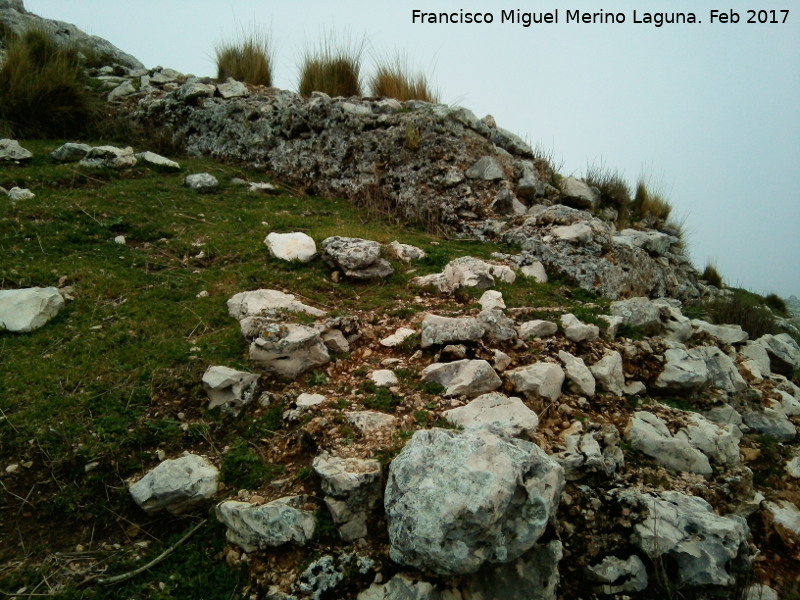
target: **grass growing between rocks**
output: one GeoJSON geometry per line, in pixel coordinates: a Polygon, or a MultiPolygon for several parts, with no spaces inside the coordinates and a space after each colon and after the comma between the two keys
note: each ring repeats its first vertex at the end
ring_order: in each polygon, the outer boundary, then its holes
{"type": "Polygon", "coordinates": [[[361,62],[363,50],[363,42],[359,44],[338,41],[330,33],[317,49],[306,51],[301,61],[299,88],[299,94],[307,97],[316,91],[325,93],[332,97],[362,96],[361,79],[361,62]]]}
{"type": "Polygon", "coordinates": [[[220,44],[215,49],[216,63],[218,72],[217,77],[221,82],[230,77],[243,82],[257,85],[272,86],[273,61],[271,48],[268,40],[265,35],[253,34],[237,42],[220,44]]]}
{"type": "MultiPolygon", "coordinates": [[[[276,477],[292,480],[311,460],[303,453],[283,464],[267,451],[293,440],[282,419],[283,411],[307,383],[340,391],[332,406],[351,407],[346,395],[359,384],[356,366],[371,372],[378,364],[358,357],[342,357],[353,375],[352,383],[329,381],[327,375],[311,373],[285,392],[286,383],[264,375],[262,388],[276,396],[269,405],[249,407],[237,420],[208,410],[200,379],[207,367],[216,364],[253,371],[237,322],[227,314],[226,300],[238,292],[261,288],[281,289],[334,315],[356,314],[367,324],[387,319],[399,326],[428,308],[420,296],[442,313],[475,309],[480,292],[471,291],[456,298],[440,298],[408,286],[411,277],[440,271],[451,259],[468,255],[490,259],[492,252],[513,250],[468,240],[445,240],[392,223],[365,218],[345,201],[291,195],[266,196],[230,183],[232,177],[264,181],[260,173],[200,159],[181,158],[182,173],[157,172],[142,166],[120,172],[53,164],[48,155],[61,141],[22,141],[35,155],[30,165],[6,167],[0,175],[0,187],[29,187],[37,197],[20,203],[0,202],[0,289],[58,285],[74,298],[47,326],[28,334],[0,333],[0,513],[11,516],[0,520],[0,562],[18,561],[18,567],[0,574],[0,590],[11,593],[21,588],[37,594],[56,551],[71,552],[77,547],[115,557],[121,547],[119,572],[126,570],[141,541],[156,555],[187,527],[185,519],[146,516],[130,499],[127,482],[156,466],[159,456],[175,458],[185,451],[202,452],[223,468],[223,497],[276,477]],[[409,267],[393,260],[395,275],[379,283],[332,282],[329,268],[319,259],[303,266],[272,259],[262,241],[270,232],[305,231],[319,243],[328,236],[341,235],[414,244],[428,252],[428,257],[409,267]],[[200,196],[182,185],[186,173],[210,171],[222,184],[218,194],[200,196]],[[125,246],[113,242],[116,236],[125,236],[125,246]]],[[[209,585],[226,597],[245,584],[218,556],[224,535],[209,524],[168,560],[113,591],[126,597],[181,598],[209,585]],[[214,531],[215,545],[201,543],[203,531],[214,531]],[[168,567],[179,573],[176,580],[164,575],[168,567]]],[[[513,285],[499,285],[508,307],[554,307],[558,310],[586,309],[582,319],[606,306],[599,299],[554,280],[544,286],[521,277],[513,285]]],[[[377,389],[363,396],[374,409],[392,412],[404,399],[377,389]]],[[[441,389],[428,389],[411,376],[402,382],[403,393],[419,395],[434,408],[441,389]]],[[[73,576],[62,597],[103,597],[105,587],[75,591],[73,576]]],[[[410,356],[416,347],[398,350],[410,356]]],[[[435,411],[424,422],[437,422],[435,411]]]]}

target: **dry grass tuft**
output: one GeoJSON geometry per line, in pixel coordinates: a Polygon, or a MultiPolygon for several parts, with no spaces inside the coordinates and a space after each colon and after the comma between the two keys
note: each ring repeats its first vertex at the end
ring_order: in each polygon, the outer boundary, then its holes
{"type": "Polygon", "coordinates": [[[223,44],[215,48],[218,79],[223,81],[230,77],[236,80],[256,85],[272,86],[272,67],[273,63],[271,47],[266,36],[257,34],[251,34],[244,39],[232,44],[223,44]]]}
{"type": "Polygon", "coordinates": [[[376,73],[370,78],[370,91],[373,96],[379,97],[394,98],[401,101],[414,100],[419,100],[432,103],[439,103],[439,97],[429,84],[424,74],[411,75],[406,61],[399,57],[388,63],[379,66],[376,73]]]}
{"type": "Polygon", "coordinates": [[[362,91],[360,77],[361,61],[363,50],[363,42],[358,44],[338,42],[332,35],[328,35],[315,51],[307,51],[302,59],[299,92],[303,96],[309,97],[314,91],[322,92],[334,97],[340,97],[362,96],[362,91]]]}

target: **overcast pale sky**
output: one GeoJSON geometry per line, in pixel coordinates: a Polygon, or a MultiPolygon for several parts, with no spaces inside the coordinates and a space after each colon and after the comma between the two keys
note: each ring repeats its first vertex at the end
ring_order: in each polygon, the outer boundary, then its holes
{"type": "Polygon", "coordinates": [[[688,230],[689,253],[700,270],[712,260],[728,283],[759,291],[800,295],[800,7],[793,0],[747,1],[618,0],[605,3],[605,12],[624,13],[625,23],[566,23],[567,11],[597,11],[602,4],[580,0],[491,1],[383,2],[360,0],[136,0],[25,0],[26,9],[41,16],[71,22],[88,32],[105,38],[150,67],[160,65],[196,75],[215,75],[214,46],[253,29],[270,33],[275,53],[275,85],[296,90],[300,55],[331,30],[367,41],[368,71],[371,57],[402,53],[433,79],[443,102],[463,105],[479,115],[493,114],[498,124],[553,152],[564,174],[584,175],[587,165],[602,163],[622,173],[632,185],[643,175],[659,183],[688,230]],[[413,24],[412,9],[493,13],[492,24],[413,24]],[[559,23],[526,26],[501,21],[502,10],[519,10],[537,13],[559,11],[559,23]],[[700,23],[655,25],[633,21],[644,20],[644,12],[694,12],[700,23]],[[710,9],[738,12],[739,23],[711,23],[710,9]],[[749,17],[773,19],[772,8],[778,23],[747,23],[749,17]]]}

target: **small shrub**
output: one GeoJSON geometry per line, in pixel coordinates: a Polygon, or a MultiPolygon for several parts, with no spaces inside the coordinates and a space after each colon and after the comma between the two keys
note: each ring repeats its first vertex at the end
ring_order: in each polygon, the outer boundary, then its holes
{"type": "Polygon", "coordinates": [[[372,95],[378,97],[394,98],[401,101],[418,100],[434,103],[438,103],[438,96],[431,88],[423,74],[411,75],[402,58],[397,58],[393,61],[380,66],[370,80],[370,90],[372,95]]]}
{"type": "Polygon", "coordinates": [[[19,138],[41,138],[74,137],[90,129],[99,113],[102,99],[89,88],[89,79],[82,68],[78,50],[74,47],[59,45],[51,34],[39,29],[32,29],[17,37],[11,37],[6,47],[6,57],[0,68],[0,121],[19,138]]]}
{"type": "Polygon", "coordinates": [[[239,442],[221,457],[221,477],[222,481],[236,488],[256,489],[268,483],[284,470],[283,466],[270,463],[263,460],[256,450],[244,442],[239,442]]]}
{"type": "Polygon", "coordinates": [[[601,206],[610,207],[617,211],[616,225],[620,229],[626,228],[629,224],[631,197],[631,190],[620,173],[611,171],[601,165],[588,167],[584,180],[587,184],[598,188],[601,193],[601,206]]]}
{"type": "Polygon", "coordinates": [[[217,78],[223,81],[230,77],[236,80],[256,85],[272,86],[272,54],[270,46],[266,37],[258,35],[252,35],[238,42],[231,44],[223,44],[215,48],[217,71],[217,78]]]}
{"type": "Polygon", "coordinates": [[[788,308],[785,301],[781,297],[774,293],[771,293],[764,297],[764,303],[771,309],[783,316],[788,316],[788,308]]]}
{"type": "Polygon", "coordinates": [[[386,412],[393,412],[401,402],[401,399],[393,394],[386,388],[381,387],[376,389],[374,394],[364,400],[364,406],[371,410],[376,410],[386,412]]]}
{"type": "Polygon", "coordinates": [[[299,88],[299,93],[303,96],[309,97],[314,91],[323,92],[333,97],[341,96],[346,97],[362,95],[360,76],[360,68],[362,49],[362,45],[343,44],[335,42],[330,35],[315,52],[306,52],[302,60],[299,88]]]}
{"type": "Polygon", "coordinates": [[[631,205],[631,221],[644,221],[645,224],[660,227],[666,222],[672,211],[672,205],[660,194],[651,192],[648,188],[647,183],[641,178],[637,184],[636,190],[631,205]]]}
{"type": "Polygon", "coordinates": [[[707,311],[709,319],[713,322],[719,324],[738,324],[749,334],[751,339],[756,339],[766,334],[779,333],[773,314],[766,307],[761,297],[745,290],[736,289],[731,296],[718,298],[709,304],[707,311]]]}
{"type": "Polygon", "coordinates": [[[705,280],[709,284],[715,287],[719,288],[723,288],[723,280],[721,276],[713,263],[708,263],[705,268],[701,275],[701,279],[705,280]]]}

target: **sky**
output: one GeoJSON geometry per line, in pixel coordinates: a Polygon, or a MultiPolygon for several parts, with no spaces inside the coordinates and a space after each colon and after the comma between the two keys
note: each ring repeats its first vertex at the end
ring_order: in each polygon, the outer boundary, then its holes
{"type": "Polygon", "coordinates": [[[685,222],[690,256],[700,270],[711,261],[729,285],[785,296],[800,294],[800,8],[792,1],[618,0],[605,3],[583,0],[452,1],[421,2],[360,0],[118,0],[25,0],[26,9],[43,17],[66,21],[108,40],[149,67],[162,66],[201,76],[215,76],[214,47],[252,32],[268,34],[275,55],[274,86],[296,91],[301,56],[331,33],[340,41],[364,42],[364,72],[371,73],[375,60],[402,54],[412,66],[427,75],[445,103],[468,107],[479,117],[489,114],[501,125],[552,155],[562,174],[580,176],[593,164],[619,172],[633,187],[640,177],[646,178],[670,200],[676,218],[685,222]],[[492,13],[491,24],[411,22],[414,9],[427,12],[492,13]],[[531,24],[501,22],[503,10],[540,14],[558,11],[559,23],[531,24]],[[646,13],[694,13],[699,23],[647,24],[646,13]],[[594,22],[567,22],[567,12],[596,13],[606,13],[594,22]],[[623,13],[625,23],[601,22],[610,13],[623,13]],[[729,16],[728,22],[710,17],[713,8],[729,16]],[[746,23],[751,18],[772,20],[774,10],[775,23],[746,23]]]}

